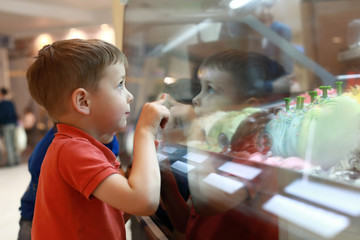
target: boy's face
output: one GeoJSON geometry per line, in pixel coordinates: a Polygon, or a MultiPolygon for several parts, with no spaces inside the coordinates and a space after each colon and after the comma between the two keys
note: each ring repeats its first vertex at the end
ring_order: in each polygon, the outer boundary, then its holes
{"type": "Polygon", "coordinates": [[[239,96],[239,89],[237,89],[232,76],[228,73],[215,68],[203,68],[199,74],[199,77],[201,85],[201,91],[193,100],[194,109],[197,116],[201,116],[212,113],[216,111],[223,110],[225,111],[230,109],[233,105],[238,103],[239,96]]]}
{"type": "Polygon", "coordinates": [[[130,103],[132,102],[133,98],[132,94],[125,88],[125,77],[126,73],[124,65],[120,63],[116,63],[105,68],[103,76],[99,83],[97,90],[92,93],[93,95],[91,101],[91,113],[96,126],[103,134],[110,134],[118,131],[124,128],[127,122],[127,118],[130,113],[130,103]]]}

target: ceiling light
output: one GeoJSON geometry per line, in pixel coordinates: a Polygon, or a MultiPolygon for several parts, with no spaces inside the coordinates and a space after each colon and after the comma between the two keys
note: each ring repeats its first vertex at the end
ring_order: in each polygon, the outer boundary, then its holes
{"type": "Polygon", "coordinates": [[[43,48],[44,46],[52,43],[53,41],[52,37],[48,34],[43,34],[39,35],[36,39],[36,47],[38,50],[43,48]]]}
{"type": "Polygon", "coordinates": [[[102,24],[101,27],[101,29],[98,35],[98,38],[102,40],[110,43],[115,44],[115,34],[113,28],[106,24],[102,24]]]}
{"type": "Polygon", "coordinates": [[[71,28],[67,37],[67,39],[86,39],[86,35],[81,31],[78,30],[74,28],[72,28],[72,30],[71,28]]]}

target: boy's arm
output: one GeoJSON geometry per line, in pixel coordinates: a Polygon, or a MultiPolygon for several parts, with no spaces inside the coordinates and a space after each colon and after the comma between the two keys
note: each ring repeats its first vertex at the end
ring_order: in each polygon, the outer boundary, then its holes
{"type": "Polygon", "coordinates": [[[169,117],[169,110],[163,105],[165,101],[165,95],[161,99],[155,102],[145,104],[140,115],[134,137],[134,154],[133,158],[132,169],[128,179],[119,174],[113,174],[106,178],[94,191],[92,195],[116,208],[135,215],[151,215],[157,210],[160,198],[160,175],[156,152],[156,148],[154,143],[157,130],[159,125],[164,128],[169,117]]]}
{"type": "Polygon", "coordinates": [[[171,222],[177,231],[181,233],[185,233],[188,219],[190,212],[190,207],[184,199],[181,194],[179,190],[174,176],[170,168],[170,164],[167,159],[162,161],[160,165],[161,175],[161,199],[162,205],[166,211],[167,214],[171,222]]]}

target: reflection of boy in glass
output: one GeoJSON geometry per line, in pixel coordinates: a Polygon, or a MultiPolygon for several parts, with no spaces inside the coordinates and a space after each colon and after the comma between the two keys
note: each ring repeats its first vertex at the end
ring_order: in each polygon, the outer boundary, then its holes
{"type": "Polygon", "coordinates": [[[201,85],[201,91],[193,100],[195,113],[199,116],[220,110],[225,110],[241,109],[242,107],[253,106],[261,103],[268,102],[276,97],[278,99],[289,94],[289,82],[286,78],[284,69],[276,62],[261,54],[236,50],[228,50],[215,54],[204,60],[199,69],[199,77],[201,85]],[[281,94],[281,96],[273,96],[276,94],[281,94]]]}
{"type": "MultiPolygon", "coordinates": [[[[212,55],[201,64],[199,70],[199,77],[202,91],[193,99],[193,108],[173,103],[172,115],[178,118],[183,117],[185,112],[189,115],[206,116],[218,111],[229,111],[238,110],[268,102],[280,97],[275,94],[285,95],[289,94],[289,83],[284,69],[277,63],[262,54],[246,52],[235,50],[228,50],[212,55]],[[269,89],[269,83],[275,87],[269,89]]],[[[225,239],[229,237],[241,236],[247,239],[273,239],[277,234],[277,227],[262,221],[250,214],[244,214],[233,208],[242,202],[244,196],[240,193],[234,197],[226,207],[218,205],[221,200],[220,193],[212,194],[204,188],[202,178],[214,170],[212,163],[214,158],[188,174],[191,199],[187,204],[178,191],[174,178],[166,161],[162,161],[162,198],[164,206],[171,219],[174,226],[180,232],[186,232],[186,239],[225,239]],[[220,207],[223,211],[213,212],[220,207]]],[[[209,121],[215,115],[210,115],[209,121]]],[[[177,118],[174,122],[181,122],[177,118]]],[[[203,125],[208,124],[202,120],[203,125]]]]}
{"type": "MultiPolygon", "coordinates": [[[[199,139],[195,132],[191,130],[191,128],[200,129],[196,127],[194,122],[195,116],[202,118],[220,111],[225,112],[234,111],[239,111],[246,108],[258,106],[262,104],[271,102],[289,96],[290,88],[290,80],[281,65],[262,54],[237,50],[229,49],[213,55],[204,60],[200,66],[198,72],[198,76],[201,87],[199,94],[193,98],[193,106],[182,104],[169,100],[168,102],[172,116],[168,125],[168,131],[166,136],[175,136],[168,132],[173,132],[180,127],[185,127],[181,130],[187,130],[188,123],[192,122],[189,132],[192,136],[186,135],[187,140],[194,139],[199,139]]],[[[210,121],[215,121],[216,116],[213,115],[208,118],[206,124],[211,124],[210,121]]],[[[204,122],[200,120],[204,127],[204,122]]],[[[167,140],[172,141],[169,137],[167,140]]],[[[173,137],[177,140],[181,139],[173,137]]],[[[180,131],[180,134],[185,132],[180,131]]]]}

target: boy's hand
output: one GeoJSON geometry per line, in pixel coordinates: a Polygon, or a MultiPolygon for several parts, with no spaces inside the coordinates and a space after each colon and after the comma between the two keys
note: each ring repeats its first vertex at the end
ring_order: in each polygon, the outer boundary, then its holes
{"type": "Polygon", "coordinates": [[[277,79],[272,83],[273,85],[273,93],[288,93],[292,84],[296,77],[295,74],[287,74],[277,79]]]}
{"type": "Polygon", "coordinates": [[[137,126],[137,129],[144,129],[144,128],[152,132],[155,137],[158,127],[165,128],[170,116],[170,112],[165,106],[166,99],[167,95],[165,93],[160,99],[154,102],[144,104],[143,108],[140,115],[137,126]]]}
{"type": "MultiPolygon", "coordinates": [[[[170,96],[172,95],[167,95],[165,101],[164,105],[168,108],[170,109],[171,107],[179,105],[181,105],[183,104],[178,102],[172,97],[170,96]]],[[[162,96],[164,95],[163,93],[162,96]]]]}

